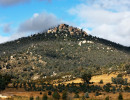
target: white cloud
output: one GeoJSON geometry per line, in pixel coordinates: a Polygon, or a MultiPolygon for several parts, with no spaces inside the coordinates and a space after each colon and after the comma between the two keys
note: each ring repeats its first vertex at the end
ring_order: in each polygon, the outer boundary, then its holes
{"type": "MultiPolygon", "coordinates": [[[[10,6],[22,3],[24,3],[32,1],[33,0],[0,0],[0,6],[10,6]]],[[[35,0],[38,1],[46,1],[50,2],[52,0],[35,0]]]]}
{"type": "Polygon", "coordinates": [[[38,13],[40,14],[36,13],[31,17],[31,18],[27,20],[20,24],[19,29],[18,27],[18,32],[37,32],[44,31],[51,27],[53,27],[61,23],[61,19],[60,21],[55,15],[46,13],[38,13]]]}
{"type": "MultiPolygon", "coordinates": [[[[50,28],[56,26],[61,23],[64,21],[62,21],[55,16],[56,15],[45,13],[34,13],[32,17],[29,19],[28,19],[21,23],[11,36],[3,37],[5,36],[0,36],[0,43],[4,43],[5,42],[10,41],[23,37],[27,36],[31,34],[36,34],[34,33],[45,31],[50,28]]],[[[4,29],[5,34],[8,30],[9,33],[10,29],[10,24],[0,24],[0,26],[4,28],[4,29]]]]}
{"type": "MultiPolygon", "coordinates": [[[[95,3],[97,1],[95,0],[96,1],[92,4],[91,5],[85,4],[80,4],[73,8],[69,10],[69,13],[77,17],[80,21],[80,27],[91,29],[90,28],[92,29],[90,33],[95,36],[101,37],[118,43],[128,46],[130,46],[130,42],[128,42],[130,38],[130,20],[130,11],[128,10],[123,11],[122,9],[123,9],[124,6],[123,7],[120,5],[121,2],[122,4],[123,0],[119,0],[119,4],[117,4],[121,6],[118,6],[119,9],[122,8],[120,11],[112,11],[107,9],[107,10],[105,8],[101,7],[100,2],[102,0],[97,0],[98,2],[99,3],[95,3]]],[[[107,4],[112,6],[110,7],[108,7],[114,10],[113,5],[111,0],[110,0],[110,4],[107,4]]],[[[129,2],[128,0],[124,0],[124,4],[125,6],[126,5],[126,1],[129,2]]],[[[108,3],[108,0],[103,0],[105,1],[107,1],[103,3],[108,3]]],[[[112,0],[115,2],[117,2],[117,0],[112,0]]],[[[107,6],[105,7],[107,8],[107,6]]]]}
{"type": "Polygon", "coordinates": [[[31,0],[0,0],[0,5],[4,6],[8,6],[17,4],[27,2],[31,0]]]}
{"type": "Polygon", "coordinates": [[[83,0],[81,0],[85,2],[86,1],[87,4],[95,6],[106,9],[117,11],[124,11],[125,9],[125,11],[130,9],[130,0],[83,0]]]}
{"type": "Polygon", "coordinates": [[[4,34],[5,33],[11,33],[10,36],[4,37],[5,36],[0,36],[0,43],[7,41],[9,41],[17,39],[21,37],[23,37],[27,36],[31,34],[35,34],[36,33],[45,31],[50,28],[56,26],[61,23],[64,22],[59,19],[53,14],[45,13],[45,12],[43,13],[34,13],[32,17],[28,19],[23,22],[21,22],[21,23],[17,28],[13,29],[9,26],[11,25],[10,23],[6,23],[0,24],[0,28],[3,29],[4,34]]]}

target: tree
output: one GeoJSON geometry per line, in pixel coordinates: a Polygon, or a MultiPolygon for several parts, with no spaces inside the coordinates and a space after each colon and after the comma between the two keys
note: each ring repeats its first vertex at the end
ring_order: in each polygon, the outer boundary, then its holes
{"type": "Polygon", "coordinates": [[[123,75],[122,74],[118,74],[117,77],[122,77],[123,75]]]}
{"type": "Polygon", "coordinates": [[[58,92],[56,91],[55,91],[52,96],[53,96],[54,99],[59,100],[60,98],[60,96],[58,92]]]}
{"type": "Polygon", "coordinates": [[[84,96],[86,97],[84,98],[89,98],[89,95],[87,91],[84,96]]]}
{"type": "Polygon", "coordinates": [[[52,95],[52,92],[50,91],[48,91],[48,95],[52,95]]]}
{"type": "Polygon", "coordinates": [[[89,80],[90,81],[92,76],[91,73],[86,73],[82,75],[81,78],[82,78],[84,82],[89,84],[89,80]]]}
{"type": "Polygon", "coordinates": [[[0,91],[5,89],[8,85],[9,82],[11,82],[11,77],[7,75],[0,75],[0,91]]]}
{"type": "Polygon", "coordinates": [[[74,96],[74,98],[79,98],[79,94],[77,92],[74,96]]]}
{"type": "Polygon", "coordinates": [[[121,93],[119,93],[118,100],[123,100],[123,97],[121,93]]]}
{"type": "Polygon", "coordinates": [[[39,95],[38,97],[37,95],[36,100],[40,100],[39,95]]]}
{"type": "Polygon", "coordinates": [[[34,100],[33,95],[32,97],[31,95],[30,100],[34,100]]]}
{"type": "Polygon", "coordinates": [[[109,100],[109,96],[108,95],[105,99],[105,100],[109,100]]]}
{"type": "Polygon", "coordinates": [[[63,92],[62,97],[63,100],[67,100],[67,92],[65,92],[67,91],[63,92]]]}
{"type": "Polygon", "coordinates": [[[103,84],[103,80],[99,80],[101,81],[98,83],[103,84]]]}
{"type": "Polygon", "coordinates": [[[112,86],[112,92],[115,93],[116,89],[116,87],[114,86],[112,86]]]}
{"type": "Polygon", "coordinates": [[[106,85],[103,86],[104,91],[109,92],[110,92],[110,87],[106,85]]]}
{"type": "Polygon", "coordinates": [[[47,94],[44,94],[42,98],[42,100],[47,100],[48,99],[47,94]]]}
{"type": "Polygon", "coordinates": [[[81,100],[86,100],[84,96],[82,96],[81,100]]]}
{"type": "Polygon", "coordinates": [[[97,92],[96,91],[95,96],[99,96],[99,92],[97,92]]]}

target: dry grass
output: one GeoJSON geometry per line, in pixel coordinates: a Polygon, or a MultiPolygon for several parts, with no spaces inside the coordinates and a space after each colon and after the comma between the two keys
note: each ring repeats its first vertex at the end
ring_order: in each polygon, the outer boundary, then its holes
{"type": "MultiPolygon", "coordinates": [[[[117,77],[118,73],[111,73],[113,74],[108,74],[110,75],[106,74],[94,76],[91,78],[90,82],[93,82],[97,84],[101,81],[99,80],[103,80],[103,82],[104,84],[108,83],[112,83],[111,78],[113,77],[117,77]]],[[[64,82],[64,84],[73,83],[83,83],[82,79],[80,78],[76,78],[75,80],[71,80],[71,81],[64,82]]],[[[130,83],[130,76],[123,76],[123,78],[127,78],[129,83],[130,83]]]]}
{"type": "MultiPolygon", "coordinates": [[[[41,97],[43,96],[39,94],[41,93],[39,92],[27,92],[23,90],[25,89],[15,89],[9,88],[7,89],[1,93],[8,96],[13,96],[13,98],[9,100],[29,100],[29,97],[33,96],[34,98],[38,96],[41,97]]],[[[104,84],[101,84],[103,85],[107,83],[111,83],[111,77],[116,77],[118,73],[116,74],[113,73],[109,75],[107,74],[100,75],[94,76],[92,77],[91,82],[95,82],[93,83],[96,84],[100,85],[99,83],[102,79],[104,84]]],[[[116,94],[103,92],[102,95],[96,96],[95,97],[95,93],[89,93],[89,97],[90,95],[91,99],[86,99],[89,100],[104,100],[108,95],[110,98],[110,100],[117,100],[119,93],[114,93],[116,94]]],[[[73,83],[83,83],[82,79],[81,78],[77,78],[77,79],[66,82],[64,82],[64,84],[73,83]]],[[[126,92],[124,92],[122,93],[124,100],[130,100],[130,93],[126,92]]],[[[72,99],[74,95],[74,93],[70,94],[69,93],[69,97],[71,97],[71,100],[82,100],[80,99],[72,99]]],[[[122,78],[128,78],[128,82],[130,82],[130,78],[129,76],[125,76],[122,78]]],[[[79,93],[79,94],[81,98],[84,94],[83,93],[79,93]]],[[[45,92],[41,92],[44,94],[45,92]]],[[[2,99],[0,99],[0,100],[4,100],[2,99]]],[[[53,97],[48,97],[51,98],[53,97]]],[[[47,93],[47,90],[46,92],[47,93]]]]}

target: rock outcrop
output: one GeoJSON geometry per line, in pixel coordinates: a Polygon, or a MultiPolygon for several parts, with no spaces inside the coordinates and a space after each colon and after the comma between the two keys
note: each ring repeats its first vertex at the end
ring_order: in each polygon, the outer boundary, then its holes
{"type": "Polygon", "coordinates": [[[50,29],[46,32],[49,33],[51,33],[64,32],[62,31],[70,33],[70,35],[80,35],[81,34],[88,35],[86,32],[81,29],[70,26],[66,24],[61,24],[57,27],[52,28],[54,29],[50,29]]]}

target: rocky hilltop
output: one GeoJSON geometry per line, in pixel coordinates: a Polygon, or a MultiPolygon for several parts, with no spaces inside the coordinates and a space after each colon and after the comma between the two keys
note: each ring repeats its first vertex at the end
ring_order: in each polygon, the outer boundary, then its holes
{"type": "Polygon", "coordinates": [[[65,31],[63,32],[70,33],[70,35],[80,35],[81,34],[88,35],[86,32],[81,29],[70,26],[66,24],[61,24],[57,27],[55,27],[53,28],[48,30],[47,33],[59,33],[65,31]]]}

